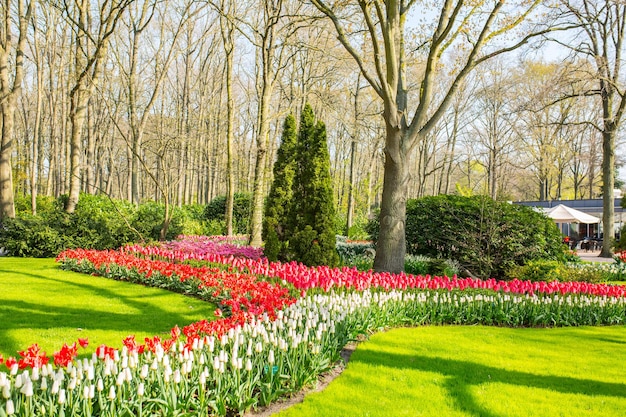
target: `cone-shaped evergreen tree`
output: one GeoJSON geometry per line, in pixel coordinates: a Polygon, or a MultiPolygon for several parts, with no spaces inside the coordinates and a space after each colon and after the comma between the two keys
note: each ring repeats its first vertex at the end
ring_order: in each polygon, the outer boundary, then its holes
{"type": "Polygon", "coordinates": [[[287,260],[286,250],[288,238],[285,233],[289,206],[291,202],[292,192],[292,187],[295,171],[296,145],[297,138],[296,123],[294,116],[290,113],[285,120],[280,145],[277,151],[277,159],[273,167],[273,181],[265,206],[262,236],[265,243],[264,254],[270,261],[287,260]]]}
{"type": "Polygon", "coordinates": [[[295,259],[307,265],[325,265],[334,266],[338,264],[339,258],[336,250],[335,223],[335,212],[330,171],[330,159],[327,145],[326,130],[324,123],[320,121],[316,124],[312,108],[307,104],[302,112],[297,144],[295,176],[292,189],[293,193],[290,208],[288,229],[289,233],[289,251],[295,259]]]}

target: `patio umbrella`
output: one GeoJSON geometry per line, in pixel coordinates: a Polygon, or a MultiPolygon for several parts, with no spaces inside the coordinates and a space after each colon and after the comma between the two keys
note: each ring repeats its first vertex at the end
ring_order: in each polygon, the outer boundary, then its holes
{"type": "Polygon", "coordinates": [[[558,223],[572,223],[593,224],[601,222],[599,218],[580,211],[567,206],[560,204],[546,211],[547,216],[551,218],[558,223]]]}

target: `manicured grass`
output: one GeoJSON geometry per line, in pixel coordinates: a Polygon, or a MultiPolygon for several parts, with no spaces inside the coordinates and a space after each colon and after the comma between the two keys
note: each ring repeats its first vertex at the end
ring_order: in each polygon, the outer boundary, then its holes
{"type": "Polygon", "coordinates": [[[143,343],[143,338],[158,335],[163,338],[169,338],[171,328],[176,325],[180,327],[204,319],[212,319],[215,305],[192,298],[162,290],[108,279],[60,270],[53,259],[0,258],[0,353],[6,357],[15,356],[18,350],[22,350],[37,342],[49,355],[59,350],[64,343],[72,344],[78,337],[90,339],[88,350],[79,349],[79,353],[92,353],[100,343],[115,347],[122,347],[122,339],[129,335],[135,335],[138,342],[143,343]]]}
{"type": "Polygon", "coordinates": [[[372,336],[370,340],[360,345],[352,356],[344,373],[321,392],[308,395],[303,402],[276,415],[282,416],[464,416],[498,417],[529,416],[624,416],[626,402],[626,326],[541,329],[515,329],[477,326],[465,327],[446,326],[396,329],[372,336]]]}

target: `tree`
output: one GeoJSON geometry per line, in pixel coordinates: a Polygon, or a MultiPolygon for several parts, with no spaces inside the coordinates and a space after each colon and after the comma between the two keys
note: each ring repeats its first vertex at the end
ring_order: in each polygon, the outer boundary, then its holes
{"type": "Polygon", "coordinates": [[[289,213],[289,250],[295,259],[308,265],[326,265],[333,266],[338,264],[339,259],[336,251],[335,218],[332,185],[330,173],[330,159],[327,146],[326,129],[324,123],[320,121],[316,123],[312,107],[307,104],[302,111],[296,151],[295,178],[292,189],[292,196],[289,213]]]}
{"type": "Polygon", "coordinates": [[[615,145],[617,133],[620,127],[626,104],[626,90],[621,71],[623,46],[626,23],[626,3],[610,0],[563,0],[561,4],[566,22],[575,25],[578,29],[570,41],[557,41],[572,50],[575,55],[585,57],[594,68],[588,77],[596,86],[572,92],[571,96],[581,96],[594,95],[598,97],[602,111],[602,121],[590,121],[602,135],[602,176],[603,216],[602,220],[605,237],[600,257],[612,257],[612,241],[614,226],[615,145]]]}
{"type": "Polygon", "coordinates": [[[264,254],[270,261],[285,260],[286,254],[285,252],[288,240],[286,219],[288,214],[288,210],[292,197],[292,190],[295,171],[297,136],[296,120],[291,113],[285,120],[280,145],[277,152],[277,159],[273,167],[273,174],[274,178],[265,205],[263,227],[264,254]]]}
{"type": "Polygon", "coordinates": [[[107,55],[111,37],[114,33],[117,25],[126,9],[133,0],[116,0],[104,2],[99,7],[95,7],[87,0],[74,1],[71,5],[62,0],[59,5],[72,25],[75,32],[74,59],[74,84],[70,93],[70,119],[71,123],[70,144],[70,165],[69,196],[65,209],[69,213],[73,213],[78,202],[81,186],[81,161],[83,130],[87,114],[87,107],[92,94],[102,74],[104,62],[107,55]],[[100,12],[96,17],[92,14],[94,10],[100,12]]]}
{"type": "Polygon", "coordinates": [[[213,6],[218,9],[222,41],[224,52],[226,56],[224,72],[225,82],[227,121],[226,129],[227,181],[227,191],[225,215],[227,232],[228,237],[233,234],[233,211],[235,188],[235,183],[233,163],[234,118],[234,103],[232,90],[233,80],[233,62],[235,46],[235,32],[234,15],[236,8],[234,3],[222,1],[219,6],[213,6]]]}
{"type": "MultiPolygon", "coordinates": [[[[253,28],[256,50],[256,68],[257,110],[256,149],[256,157],[254,173],[252,210],[251,211],[249,244],[253,246],[261,246],[263,225],[262,219],[263,209],[263,198],[265,194],[265,178],[270,116],[270,102],[276,82],[281,70],[284,66],[284,45],[289,36],[294,32],[292,27],[281,24],[284,18],[283,9],[283,0],[265,0],[259,17],[260,22],[253,28]]],[[[298,15],[295,11],[293,15],[298,15]]]]}
{"type": "Polygon", "coordinates": [[[506,44],[505,37],[515,37],[513,31],[529,18],[542,2],[538,0],[509,4],[503,0],[491,2],[466,3],[462,0],[444,0],[438,3],[439,8],[435,23],[426,23],[426,29],[433,33],[427,38],[418,36],[415,45],[409,45],[409,37],[405,26],[409,10],[418,3],[414,0],[379,0],[329,3],[323,0],[311,0],[314,6],[331,20],[340,41],[356,62],[363,75],[384,103],[383,117],[386,125],[384,180],[380,219],[381,226],[374,266],[377,271],[400,272],[404,269],[406,200],[410,171],[407,161],[415,145],[429,134],[445,113],[462,82],[475,67],[492,58],[519,48],[535,36],[547,32],[548,28],[518,37],[506,44]],[[419,77],[419,90],[411,97],[407,85],[407,66],[412,62],[417,64],[410,78],[419,77]],[[450,80],[439,97],[434,94],[436,83],[444,74],[450,80]],[[371,46],[369,55],[362,54],[364,42],[371,46]],[[417,106],[410,108],[409,101],[417,96],[417,106]],[[416,56],[407,55],[407,51],[416,51],[416,56]]]}
{"type": "Polygon", "coordinates": [[[0,26],[0,108],[1,112],[0,165],[0,219],[7,217],[14,218],[15,214],[11,160],[13,149],[15,110],[17,106],[17,100],[21,90],[24,76],[24,54],[26,43],[28,25],[32,11],[31,2],[26,4],[24,0],[17,0],[16,4],[10,0],[5,0],[0,5],[3,20],[0,26]],[[16,18],[18,35],[16,43],[14,45],[14,18],[16,18]],[[9,75],[9,63],[13,59],[14,72],[9,75]],[[12,15],[17,12],[17,16],[12,15]]]}
{"type": "Polygon", "coordinates": [[[473,123],[472,147],[477,148],[478,152],[477,162],[484,167],[487,178],[487,193],[492,199],[497,200],[502,189],[502,182],[507,177],[506,172],[510,172],[511,158],[514,153],[518,139],[513,133],[517,117],[512,109],[512,96],[511,91],[514,80],[505,76],[511,69],[504,67],[500,61],[488,70],[478,75],[478,90],[475,96],[476,101],[475,105],[476,115],[473,123]]]}

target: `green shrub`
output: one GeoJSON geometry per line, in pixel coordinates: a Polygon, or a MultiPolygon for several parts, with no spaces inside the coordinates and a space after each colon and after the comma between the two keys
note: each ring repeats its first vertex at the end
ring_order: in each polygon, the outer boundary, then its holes
{"type": "Polygon", "coordinates": [[[567,265],[564,270],[562,274],[561,281],[578,281],[592,283],[601,283],[609,281],[612,279],[611,275],[606,273],[600,269],[592,268],[582,268],[575,266],[571,266],[567,265]]]}
{"type": "MultiPolygon", "coordinates": [[[[234,197],[233,212],[233,232],[236,234],[246,234],[248,233],[251,202],[251,195],[248,193],[235,193],[234,197]]],[[[224,222],[223,229],[218,234],[225,234],[226,232],[225,218],[226,204],[226,196],[218,196],[211,200],[204,210],[204,220],[211,222],[215,221],[224,222]]]]}
{"type": "Polygon", "coordinates": [[[405,260],[405,271],[407,274],[420,275],[443,276],[451,277],[460,273],[460,267],[456,262],[448,260],[428,257],[420,255],[406,255],[405,260]]]}
{"type": "Polygon", "coordinates": [[[407,274],[420,275],[424,275],[429,274],[429,266],[430,258],[425,256],[417,255],[409,255],[411,254],[405,256],[405,265],[404,269],[407,274]]]}
{"type": "Polygon", "coordinates": [[[292,195],[288,209],[287,234],[289,258],[299,261],[309,266],[322,265],[335,266],[339,264],[339,257],[336,250],[336,217],[330,169],[330,158],[328,148],[325,124],[321,121],[316,121],[311,107],[308,103],[302,111],[296,147],[295,168],[295,179],[292,185],[292,195]]]}
{"type": "Polygon", "coordinates": [[[522,266],[517,265],[511,268],[507,273],[509,279],[529,280],[534,282],[541,281],[551,282],[552,281],[560,281],[566,268],[566,267],[562,262],[547,260],[533,260],[522,266]]]}
{"type": "MultiPolygon", "coordinates": [[[[407,253],[435,258],[456,260],[463,269],[476,276],[483,278],[495,277],[504,279],[506,272],[517,265],[525,265],[528,261],[541,259],[565,261],[565,247],[562,243],[562,237],[554,221],[528,207],[495,201],[485,196],[467,197],[443,195],[407,201],[406,231],[407,253]]],[[[375,240],[379,229],[378,219],[373,219],[367,227],[375,240]]]]}
{"type": "Polygon", "coordinates": [[[370,240],[369,234],[367,230],[367,225],[369,223],[365,220],[357,220],[350,228],[348,231],[348,238],[354,240],[370,240]]]}
{"type": "MultiPolygon", "coordinates": [[[[51,196],[38,195],[36,200],[37,204],[37,214],[55,211],[58,207],[58,200],[51,196]]],[[[15,204],[15,209],[17,214],[32,214],[31,197],[30,195],[23,196],[21,195],[16,197],[14,202],[15,204]]]]}
{"type": "Polygon", "coordinates": [[[284,235],[287,229],[289,208],[291,204],[293,183],[296,165],[297,128],[294,116],[290,114],[286,117],[283,127],[283,132],[281,138],[281,143],[277,151],[276,161],[273,166],[273,179],[268,196],[265,202],[262,235],[264,243],[264,253],[269,261],[287,260],[288,236],[284,235]]]}
{"type": "MultiPolygon", "coordinates": [[[[54,200],[42,197],[37,199],[43,203],[38,205],[37,216],[30,215],[30,200],[25,197],[20,199],[16,219],[5,219],[0,230],[0,247],[13,256],[52,257],[67,248],[106,249],[117,248],[125,244],[145,240],[157,240],[163,223],[164,205],[152,202],[148,202],[137,207],[125,201],[112,200],[105,196],[82,194],[74,213],[68,214],[63,211],[67,195],[54,200]]],[[[180,234],[201,234],[215,225],[204,221],[204,206],[186,206],[181,208],[173,207],[171,223],[166,238],[170,240],[180,234]]]]}
{"type": "Polygon", "coordinates": [[[4,219],[0,236],[0,245],[10,256],[31,257],[54,257],[66,247],[74,247],[69,238],[65,237],[56,230],[48,225],[45,219],[28,215],[22,215],[14,219],[4,219]]]}
{"type": "Polygon", "coordinates": [[[558,281],[563,282],[576,281],[592,283],[599,283],[609,281],[612,277],[609,269],[605,269],[603,265],[574,263],[570,264],[564,264],[557,261],[541,260],[529,261],[526,265],[513,267],[507,274],[510,279],[516,278],[521,280],[540,281],[547,281],[545,282],[558,281]]]}

